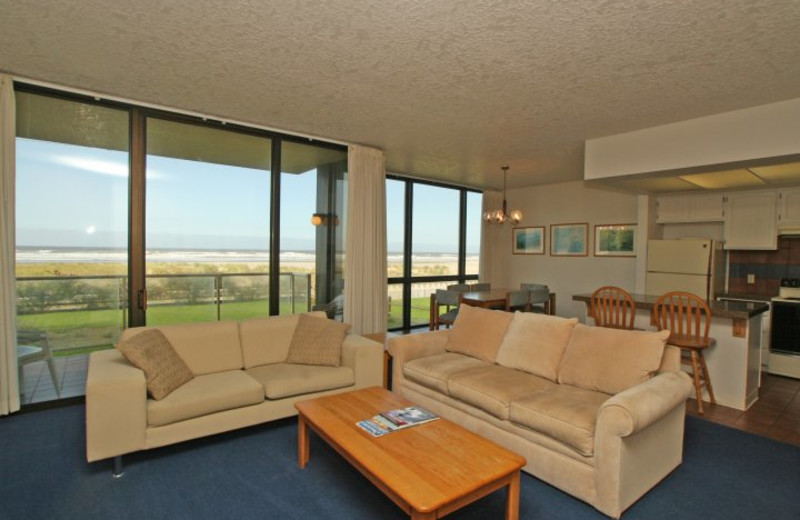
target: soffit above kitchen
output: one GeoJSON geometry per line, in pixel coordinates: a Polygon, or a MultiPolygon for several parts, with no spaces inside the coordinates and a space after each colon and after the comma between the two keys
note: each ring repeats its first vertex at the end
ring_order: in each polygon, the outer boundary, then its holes
{"type": "Polygon", "coordinates": [[[781,164],[695,173],[685,175],[661,177],[644,177],[635,179],[613,180],[609,179],[606,183],[612,186],[640,193],[659,193],[714,190],[733,190],[778,187],[800,185],[800,161],[781,164]]]}
{"type": "Polygon", "coordinates": [[[502,188],[501,165],[509,164],[508,188],[582,179],[586,140],[800,97],[800,3],[795,0],[711,0],[696,2],[621,0],[617,2],[530,0],[502,2],[346,0],[281,2],[182,0],[99,0],[31,2],[0,0],[0,69],[25,80],[238,122],[345,144],[358,143],[386,150],[388,171],[473,187],[502,188]]]}
{"type": "Polygon", "coordinates": [[[641,193],[656,193],[707,190],[739,190],[774,187],[800,184],[800,99],[791,100],[683,121],[586,141],[585,180],[641,193]]]}

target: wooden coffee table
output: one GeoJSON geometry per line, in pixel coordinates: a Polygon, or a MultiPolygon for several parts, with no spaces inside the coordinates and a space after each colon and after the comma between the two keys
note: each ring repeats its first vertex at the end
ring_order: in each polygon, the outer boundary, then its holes
{"type": "Polygon", "coordinates": [[[505,519],[517,520],[519,511],[520,470],[526,463],[524,458],[443,418],[435,421],[401,430],[376,438],[357,426],[357,422],[375,416],[378,412],[406,407],[413,403],[378,386],[351,392],[332,395],[296,403],[298,411],[298,461],[301,468],[305,467],[309,459],[308,426],[313,430],[400,507],[413,519],[427,519],[440,518],[503,487],[508,487],[505,519]]]}

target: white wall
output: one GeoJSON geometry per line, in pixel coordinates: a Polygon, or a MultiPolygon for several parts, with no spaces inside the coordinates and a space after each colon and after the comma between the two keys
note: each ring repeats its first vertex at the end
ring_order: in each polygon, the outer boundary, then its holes
{"type": "Polygon", "coordinates": [[[546,283],[557,295],[556,313],[561,316],[583,318],[585,306],[582,302],[572,301],[572,294],[589,293],[601,285],[616,285],[634,293],[636,280],[636,257],[593,257],[594,225],[636,223],[638,214],[638,195],[614,192],[595,187],[587,187],[584,182],[578,181],[508,190],[509,209],[521,209],[525,217],[520,226],[546,226],[545,255],[512,255],[511,250],[511,226],[507,228],[503,241],[506,279],[505,284],[509,287],[518,287],[521,282],[546,283]],[[589,223],[588,257],[553,257],[549,256],[550,240],[550,226],[555,223],[589,223]]]}

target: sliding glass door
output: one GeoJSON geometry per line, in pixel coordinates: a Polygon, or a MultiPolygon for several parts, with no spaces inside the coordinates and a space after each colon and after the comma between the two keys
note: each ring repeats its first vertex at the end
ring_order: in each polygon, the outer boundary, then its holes
{"type": "Polygon", "coordinates": [[[239,319],[269,315],[269,261],[271,162],[271,139],[263,137],[152,117],[146,120],[146,195],[145,200],[147,325],[239,319]]]}

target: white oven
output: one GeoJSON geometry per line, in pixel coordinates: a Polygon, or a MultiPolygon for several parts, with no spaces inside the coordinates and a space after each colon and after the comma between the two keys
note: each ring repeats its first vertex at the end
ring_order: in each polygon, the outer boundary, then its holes
{"type": "Polygon", "coordinates": [[[781,282],[779,295],[771,300],[771,320],[769,370],[770,373],[789,377],[800,378],[800,279],[794,278],[783,278],[781,282]]]}

